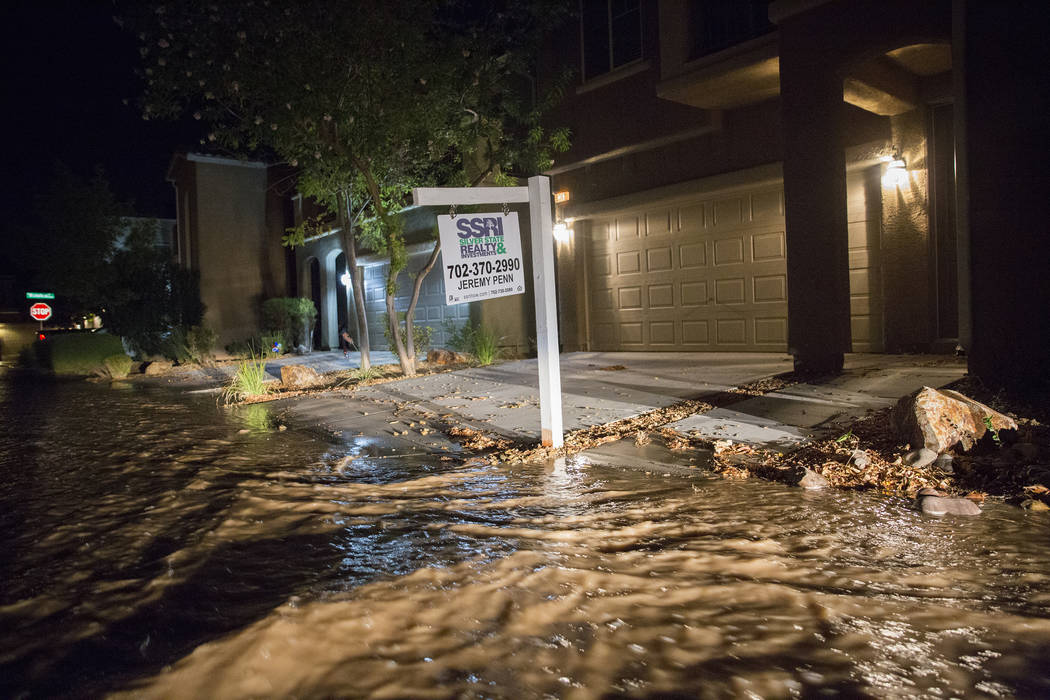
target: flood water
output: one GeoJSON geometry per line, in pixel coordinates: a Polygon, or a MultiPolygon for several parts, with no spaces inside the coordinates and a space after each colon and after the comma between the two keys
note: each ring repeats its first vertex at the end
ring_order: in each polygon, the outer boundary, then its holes
{"type": "Polygon", "coordinates": [[[1050,517],[993,503],[980,518],[936,520],[914,512],[905,502],[866,494],[804,492],[772,484],[626,471],[574,460],[552,465],[487,467],[423,458],[372,457],[359,445],[334,445],[295,428],[280,432],[265,405],[231,410],[216,407],[214,396],[0,376],[0,697],[297,698],[346,697],[412,698],[1050,697],[1050,517]]]}

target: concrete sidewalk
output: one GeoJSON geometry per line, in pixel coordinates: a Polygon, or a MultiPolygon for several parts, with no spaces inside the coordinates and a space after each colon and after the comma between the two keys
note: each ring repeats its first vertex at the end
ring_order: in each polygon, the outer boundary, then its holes
{"type": "MultiPolygon", "coordinates": [[[[358,388],[352,395],[328,393],[279,402],[292,420],[321,426],[372,451],[455,452],[459,447],[417,419],[394,419],[394,410],[404,413],[426,412],[442,416],[445,421],[528,441],[540,439],[537,361],[532,359],[424,376],[358,388]]],[[[834,430],[870,409],[883,408],[922,385],[941,386],[965,375],[965,362],[942,355],[848,355],[843,374],[825,381],[802,383],[681,420],[667,427],[708,438],[725,438],[767,447],[790,447],[820,430],[834,430]]],[[[709,400],[727,390],[792,370],[790,356],[759,353],[570,353],[561,357],[564,426],[567,431],[628,418],[687,399],[709,400]]],[[[324,365],[303,359],[325,360],[316,353],[298,360],[325,372],[324,365]]],[[[335,362],[346,362],[339,352],[335,362]]]]}

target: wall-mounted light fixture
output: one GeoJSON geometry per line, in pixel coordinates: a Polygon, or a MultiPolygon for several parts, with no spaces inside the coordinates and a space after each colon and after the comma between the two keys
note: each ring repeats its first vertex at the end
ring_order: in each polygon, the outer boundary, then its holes
{"type": "Polygon", "coordinates": [[[886,164],[886,170],[883,176],[883,185],[888,187],[893,186],[902,186],[907,184],[907,165],[897,146],[893,146],[892,151],[892,155],[883,156],[883,159],[886,164]]]}
{"type": "Polygon", "coordinates": [[[572,219],[567,219],[563,220],[558,220],[554,225],[552,231],[555,240],[559,243],[565,243],[569,241],[572,233],[571,222],[572,224],[572,219]]]}
{"type": "Polygon", "coordinates": [[[352,284],[352,280],[349,272],[345,272],[339,277],[340,281],[344,286],[349,288],[352,284]]]}

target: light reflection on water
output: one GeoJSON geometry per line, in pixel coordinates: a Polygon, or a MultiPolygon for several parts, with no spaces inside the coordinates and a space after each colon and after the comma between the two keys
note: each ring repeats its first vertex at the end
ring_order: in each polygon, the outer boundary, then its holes
{"type": "Polygon", "coordinates": [[[1050,694],[1050,674],[1042,662],[1050,652],[1049,519],[999,505],[972,520],[925,518],[898,501],[859,494],[801,492],[776,485],[620,471],[571,459],[549,465],[480,467],[416,458],[402,460],[364,456],[345,462],[345,451],[293,430],[279,432],[266,406],[224,412],[209,399],[75,384],[31,384],[6,377],[0,383],[4,432],[0,439],[0,568],[0,696],[90,696],[117,692],[139,697],[600,697],[678,694],[682,697],[799,697],[824,692],[852,697],[1044,696],[1050,694]]]}

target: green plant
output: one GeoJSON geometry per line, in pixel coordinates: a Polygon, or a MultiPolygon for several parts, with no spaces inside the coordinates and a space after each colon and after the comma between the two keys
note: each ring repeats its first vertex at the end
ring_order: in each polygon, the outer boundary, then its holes
{"type": "Polygon", "coordinates": [[[103,366],[107,357],[123,353],[123,346],[119,337],[106,333],[79,333],[49,334],[47,340],[35,342],[33,347],[38,366],[52,371],[57,374],[90,375],[103,366]]]}
{"type": "Polygon", "coordinates": [[[225,350],[230,356],[241,359],[246,359],[260,354],[261,342],[258,337],[251,337],[245,339],[234,341],[225,346],[225,350]]]}
{"type": "Polygon", "coordinates": [[[265,333],[260,337],[261,349],[260,353],[270,357],[274,357],[278,356],[288,349],[285,336],[281,333],[265,333]],[[276,353],[272,348],[278,347],[276,353]]]}
{"type": "Polygon", "coordinates": [[[269,393],[270,388],[267,382],[267,374],[265,368],[266,360],[264,356],[257,357],[253,356],[239,365],[229,384],[221,391],[221,397],[226,404],[242,401],[269,393]]]}
{"type": "Polygon", "coordinates": [[[479,364],[484,366],[491,364],[500,356],[500,349],[498,345],[499,337],[492,328],[483,325],[479,323],[473,335],[473,353],[479,364]]]}
{"type": "Polygon", "coordinates": [[[272,334],[280,334],[282,338],[281,343],[287,349],[301,344],[309,346],[313,323],[317,315],[317,309],[311,299],[300,297],[280,297],[266,300],[262,305],[262,326],[265,333],[272,334]]]}
{"type": "Polygon", "coordinates": [[[132,358],[125,354],[121,353],[108,356],[104,360],[103,365],[109,377],[113,379],[124,379],[129,373],[133,363],[132,358]]]}
{"type": "Polygon", "coordinates": [[[993,427],[990,416],[985,415],[983,419],[984,424],[988,431],[991,435],[993,440],[997,447],[1002,447],[1002,440],[997,430],[993,427]]]}
{"type": "MultiPolygon", "coordinates": [[[[424,325],[413,324],[413,336],[415,353],[417,357],[425,356],[430,347],[433,333],[433,327],[424,325]]],[[[405,312],[398,312],[398,326],[402,342],[407,348],[407,334],[404,321],[405,317],[405,312]]],[[[391,335],[387,314],[383,314],[383,320],[384,336],[389,347],[393,350],[394,346],[391,335]]]]}
{"type": "Polygon", "coordinates": [[[212,349],[214,346],[218,335],[212,330],[205,326],[199,325],[193,326],[186,332],[186,341],[189,352],[193,361],[203,363],[211,359],[212,355],[212,349]]]}
{"type": "Polygon", "coordinates": [[[467,321],[461,326],[457,328],[451,320],[446,320],[445,325],[447,344],[457,351],[471,353],[480,365],[488,365],[495,361],[501,354],[499,343],[500,338],[494,329],[479,322],[467,321]]]}

